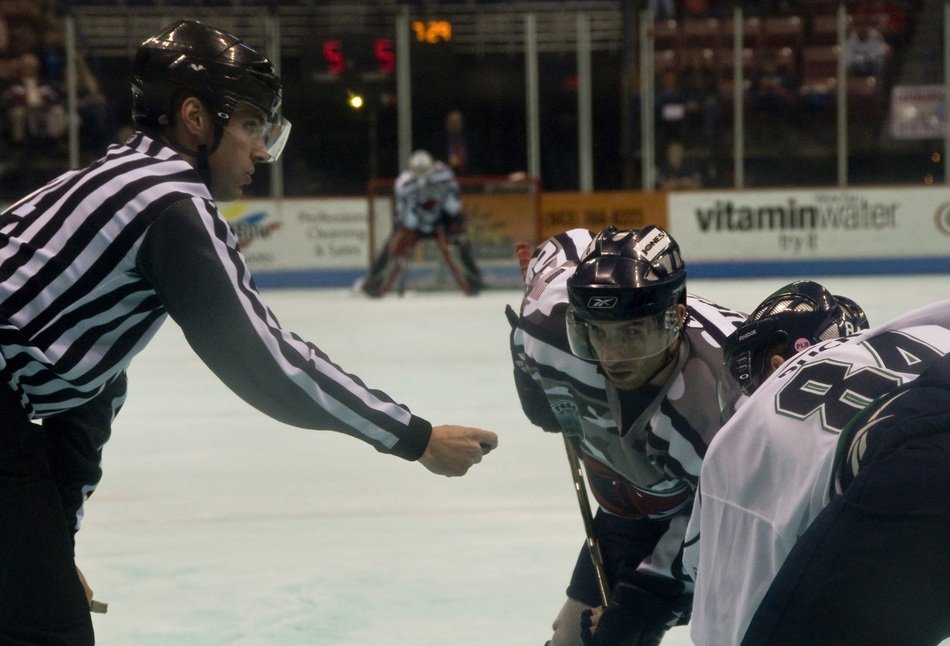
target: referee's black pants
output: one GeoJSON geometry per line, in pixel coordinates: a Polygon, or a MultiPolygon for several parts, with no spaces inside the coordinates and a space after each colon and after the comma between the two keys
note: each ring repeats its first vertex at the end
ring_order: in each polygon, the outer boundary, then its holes
{"type": "Polygon", "coordinates": [[[43,428],[28,421],[11,390],[0,385],[0,646],[42,645],[47,646],[86,646],[94,643],[94,634],[87,601],[75,567],[72,541],[59,495],[50,473],[43,428]]]}

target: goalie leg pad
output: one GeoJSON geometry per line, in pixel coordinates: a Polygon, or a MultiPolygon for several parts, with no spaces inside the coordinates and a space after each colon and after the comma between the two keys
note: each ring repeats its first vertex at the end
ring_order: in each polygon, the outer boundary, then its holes
{"type": "Polygon", "coordinates": [[[394,231],[390,239],[372,266],[368,275],[362,286],[363,291],[369,296],[380,297],[389,291],[406,264],[406,257],[415,245],[418,239],[418,234],[410,230],[401,227],[394,231]]]}

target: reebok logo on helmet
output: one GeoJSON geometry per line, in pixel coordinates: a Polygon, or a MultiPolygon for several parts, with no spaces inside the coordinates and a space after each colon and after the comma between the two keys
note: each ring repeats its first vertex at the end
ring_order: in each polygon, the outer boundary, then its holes
{"type": "Polygon", "coordinates": [[[588,301],[587,308],[594,309],[611,309],[616,307],[619,298],[615,297],[593,296],[588,301]]]}

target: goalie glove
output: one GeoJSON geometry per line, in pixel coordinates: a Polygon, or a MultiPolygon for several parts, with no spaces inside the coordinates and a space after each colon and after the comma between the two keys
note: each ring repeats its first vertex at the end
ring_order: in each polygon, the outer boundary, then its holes
{"type": "Polygon", "coordinates": [[[691,606],[691,595],[681,595],[672,600],[667,600],[634,584],[620,583],[612,591],[611,601],[601,614],[596,624],[593,620],[593,610],[584,611],[581,618],[581,636],[585,646],[659,646],[669,627],[678,623],[691,606]]]}

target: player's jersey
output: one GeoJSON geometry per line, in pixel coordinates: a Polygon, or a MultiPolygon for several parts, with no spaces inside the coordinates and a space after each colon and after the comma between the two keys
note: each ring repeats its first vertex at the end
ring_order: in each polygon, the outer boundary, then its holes
{"type": "Polygon", "coordinates": [[[916,378],[933,360],[950,352],[950,301],[944,301],[844,339],[826,341],[791,358],[748,399],[713,441],[704,460],[699,493],[688,531],[691,546],[684,556],[684,566],[697,578],[691,624],[691,636],[696,645],[739,644],[755,611],[793,545],[827,503],[833,490],[833,466],[840,433],[852,418],[875,399],[916,378]]]}
{"type": "Polygon", "coordinates": [[[462,206],[459,185],[452,170],[444,162],[436,161],[428,173],[418,177],[408,170],[403,172],[398,176],[394,186],[396,217],[397,222],[406,228],[424,234],[432,233],[436,225],[442,218],[459,216],[462,206]]]}
{"type": "MultiPolygon", "coordinates": [[[[705,449],[722,424],[716,390],[724,377],[720,343],[745,317],[692,295],[687,297],[688,320],[676,369],[666,384],[656,390],[622,391],[609,384],[598,364],[572,355],[566,338],[567,280],[591,239],[590,232],[578,229],[562,233],[538,247],[526,272],[526,289],[519,325],[511,336],[517,369],[527,373],[536,385],[536,395],[553,415],[531,420],[551,431],[563,432],[578,442],[594,495],[604,510],[624,517],[662,519],[688,515],[705,449]]],[[[653,564],[660,573],[668,574],[670,562],[678,550],[678,545],[653,564]]],[[[686,522],[671,524],[670,532],[682,532],[686,522]]],[[[669,547],[674,537],[667,536],[663,541],[669,547]]],[[[537,404],[523,401],[527,408],[537,404]]]]}
{"type": "Polygon", "coordinates": [[[299,427],[335,430],[356,436],[385,452],[416,459],[424,451],[432,425],[340,369],[316,347],[283,329],[260,299],[234,233],[218,209],[196,170],[168,147],[138,132],[127,144],[113,146],[101,160],[84,169],[66,174],[5,210],[0,219],[0,371],[31,418],[61,417],[96,399],[108,397],[107,408],[115,409],[125,396],[123,371],[169,315],[179,324],[192,348],[237,395],[273,418],[299,427]]]}

